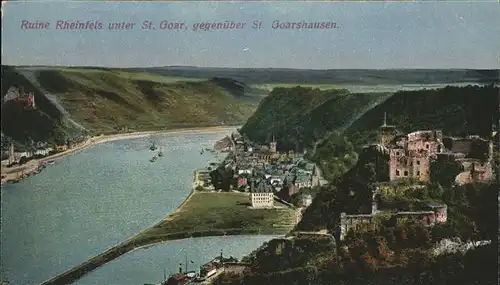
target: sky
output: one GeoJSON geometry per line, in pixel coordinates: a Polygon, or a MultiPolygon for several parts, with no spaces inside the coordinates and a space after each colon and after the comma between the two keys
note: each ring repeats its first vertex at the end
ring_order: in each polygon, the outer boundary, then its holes
{"type": "Polygon", "coordinates": [[[81,2],[10,2],[3,2],[2,27],[2,65],[42,65],[132,67],[167,66],[176,65],[206,67],[334,69],[447,68],[500,69],[500,5],[496,2],[285,2],[81,2]],[[279,30],[270,28],[274,20],[283,21],[331,21],[337,23],[338,29],[322,30],[279,30]],[[246,29],[196,32],[191,30],[193,23],[221,21],[247,22],[246,29]],[[103,30],[95,31],[55,30],[56,20],[99,21],[103,23],[103,30]],[[21,30],[21,20],[51,22],[52,28],[44,30],[37,29],[21,30]],[[189,30],[169,31],[158,29],[162,20],[185,23],[189,30]],[[112,31],[107,29],[109,22],[125,22],[137,22],[135,29],[126,31],[112,31]],[[141,30],[141,25],[146,20],[153,22],[157,30],[141,30]],[[263,21],[263,28],[259,30],[251,29],[252,21],[263,21]]]}

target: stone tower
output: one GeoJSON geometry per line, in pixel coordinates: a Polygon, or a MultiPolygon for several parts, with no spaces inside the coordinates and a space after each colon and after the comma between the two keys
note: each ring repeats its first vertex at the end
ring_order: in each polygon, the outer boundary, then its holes
{"type": "Polygon", "coordinates": [[[276,153],[277,151],[277,143],[275,139],[274,134],[272,136],[272,142],[271,140],[269,149],[271,153],[276,153]]]}
{"type": "Polygon", "coordinates": [[[384,120],[383,124],[380,128],[379,132],[380,138],[380,144],[387,147],[394,138],[396,133],[396,127],[392,125],[387,125],[387,117],[385,111],[384,114],[384,120]]]}

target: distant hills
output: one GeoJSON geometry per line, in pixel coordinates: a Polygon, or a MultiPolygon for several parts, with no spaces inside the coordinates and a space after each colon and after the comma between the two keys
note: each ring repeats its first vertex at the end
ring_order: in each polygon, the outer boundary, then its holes
{"type": "MultiPolygon", "coordinates": [[[[375,119],[359,118],[371,109],[391,96],[393,92],[379,86],[390,86],[390,90],[399,90],[403,84],[419,87],[426,84],[469,83],[497,83],[499,79],[499,70],[311,70],[177,67],[125,68],[82,67],[76,68],[34,66],[30,67],[2,66],[2,99],[10,87],[18,86],[35,93],[37,109],[32,110],[16,107],[13,102],[2,102],[2,140],[9,137],[22,144],[30,140],[53,142],[78,137],[85,133],[94,134],[136,130],[148,130],[228,124],[243,124],[250,118],[243,129],[256,141],[267,141],[273,132],[287,148],[302,148],[325,136],[332,130],[346,129],[353,134],[353,128],[362,128],[370,123],[358,123],[351,127],[352,122],[366,120],[370,122],[375,119]],[[343,85],[358,86],[368,86],[369,92],[349,92],[343,85]],[[252,115],[260,104],[256,114],[252,115]]],[[[429,110],[436,106],[421,105],[429,110]]],[[[418,93],[405,93],[420,97],[418,93]]]]}
{"type": "MultiPolygon", "coordinates": [[[[496,83],[500,83],[500,70],[449,69],[384,69],[380,70],[370,69],[336,69],[324,70],[302,69],[264,68],[236,68],[214,67],[174,66],[167,66],[165,67],[121,68],[91,67],[74,67],[79,69],[104,70],[116,70],[140,72],[146,72],[164,76],[204,79],[209,79],[215,77],[231,78],[246,84],[281,83],[312,84],[366,84],[370,85],[393,84],[425,84],[448,83],[458,83],[462,82],[467,83],[475,82],[488,83],[492,82],[496,83]]],[[[28,67],[37,69],[54,68],[40,66],[38,67],[28,67]]]]}
{"type": "Polygon", "coordinates": [[[209,68],[187,67],[155,67],[151,68],[134,68],[131,70],[141,71],[145,71],[165,76],[176,76],[198,78],[229,77],[247,84],[280,83],[315,84],[422,84],[445,83],[472,82],[500,82],[499,70],[464,70],[406,69],[372,70],[358,70],[346,69],[324,70],[262,68],[257,69],[241,68],[209,68]]]}

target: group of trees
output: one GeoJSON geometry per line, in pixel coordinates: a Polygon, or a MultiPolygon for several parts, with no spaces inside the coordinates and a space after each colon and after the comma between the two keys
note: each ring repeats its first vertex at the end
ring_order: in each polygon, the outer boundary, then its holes
{"type": "Polygon", "coordinates": [[[248,120],[241,130],[250,140],[260,143],[268,143],[273,133],[278,141],[278,149],[300,151],[303,149],[311,147],[319,140],[323,139],[329,132],[341,128],[352,120],[363,110],[387,94],[350,94],[348,90],[342,89],[323,90],[298,86],[291,88],[276,88],[266,97],[262,101],[257,110],[248,120]]]}

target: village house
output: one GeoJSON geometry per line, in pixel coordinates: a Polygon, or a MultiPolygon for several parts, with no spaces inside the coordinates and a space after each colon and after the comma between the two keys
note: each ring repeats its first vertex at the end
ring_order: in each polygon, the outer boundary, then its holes
{"type": "Polygon", "coordinates": [[[302,205],[303,207],[307,207],[311,205],[312,203],[312,196],[310,194],[306,194],[302,196],[302,205]]]}
{"type": "Polygon", "coordinates": [[[248,184],[248,179],[246,177],[242,176],[238,176],[237,179],[237,187],[239,188],[243,186],[244,187],[246,187],[248,184]]]}
{"type": "Polygon", "coordinates": [[[271,184],[267,180],[263,179],[252,179],[250,190],[251,194],[250,196],[251,200],[251,204],[252,208],[272,208],[274,205],[274,190],[271,184]]]}
{"type": "Polygon", "coordinates": [[[193,186],[193,188],[202,187],[205,189],[209,190],[213,190],[215,188],[214,187],[211,180],[210,172],[211,171],[206,168],[202,168],[204,169],[199,169],[195,171],[193,186]]]}
{"type": "Polygon", "coordinates": [[[311,175],[304,173],[298,172],[295,178],[294,182],[294,186],[298,188],[298,189],[306,187],[310,187],[312,186],[312,182],[311,175]]]}
{"type": "Polygon", "coordinates": [[[221,152],[229,152],[234,150],[235,149],[235,145],[233,140],[228,136],[227,136],[220,140],[215,143],[214,150],[221,152]]]}

